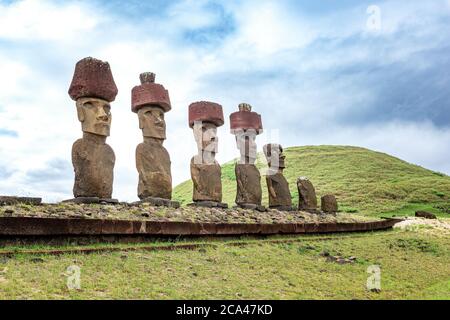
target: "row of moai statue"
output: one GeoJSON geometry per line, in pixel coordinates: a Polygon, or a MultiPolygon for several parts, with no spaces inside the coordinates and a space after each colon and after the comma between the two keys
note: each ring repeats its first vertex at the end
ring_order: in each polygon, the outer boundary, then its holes
{"type": "MultiPolygon", "coordinates": [[[[82,125],[83,137],[75,142],[72,149],[72,161],[75,173],[75,181],[73,190],[74,198],[66,201],[81,203],[118,203],[112,198],[113,174],[115,159],[114,151],[105,141],[110,134],[111,120],[111,104],[115,99],[118,92],[109,63],[89,57],[81,60],[76,65],[74,75],[68,94],[76,103],[78,118],[82,125]]],[[[172,188],[171,163],[169,154],[163,145],[166,135],[165,113],[171,110],[169,94],[163,85],[155,83],[155,75],[151,73],[140,74],[140,84],[132,89],[131,110],[138,115],[139,126],[143,134],[143,142],[136,147],[136,167],[139,174],[138,195],[141,201],[160,206],[178,207],[179,203],[172,200],[172,188]]],[[[227,208],[227,204],[222,203],[221,167],[215,158],[218,148],[217,128],[224,124],[223,107],[216,103],[203,101],[192,103],[189,107],[189,125],[193,130],[198,152],[191,160],[190,168],[193,185],[193,205],[197,206],[227,208]]],[[[249,104],[240,104],[238,111],[230,115],[230,132],[235,135],[240,154],[240,159],[235,166],[237,186],[236,205],[242,208],[261,210],[266,210],[262,205],[261,175],[255,164],[257,152],[256,137],[263,132],[261,116],[253,111],[249,104]]],[[[266,177],[269,194],[269,207],[284,210],[293,210],[291,196],[287,180],[283,175],[285,158],[282,147],[277,144],[268,144],[263,148],[269,167],[266,177]]],[[[307,190],[307,201],[302,200],[299,209],[316,210],[317,200],[308,200],[311,196],[311,190],[307,190]]],[[[300,198],[306,193],[299,190],[300,198]]]]}

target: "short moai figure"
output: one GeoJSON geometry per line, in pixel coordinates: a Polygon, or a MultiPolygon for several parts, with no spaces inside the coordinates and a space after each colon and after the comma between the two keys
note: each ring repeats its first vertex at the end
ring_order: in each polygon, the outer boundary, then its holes
{"type": "Polygon", "coordinates": [[[135,86],[132,90],[132,111],[138,114],[139,126],[143,134],[143,143],[139,144],[136,149],[136,167],[139,174],[138,193],[138,197],[144,202],[157,206],[179,207],[179,202],[171,201],[172,195],[171,161],[168,151],[164,148],[163,143],[166,138],[166,125],[164,117],[165,113],[171,110],[171,105],[168,91],[160,84],[155,83],[155,74],[149,72],[140,74],[140,79],[141,85],[135,86]]]}
{"type": "Polygon", "coordinates": [[[282,173],[285,168],[285,157],[282,146],[278,144],[268,144],[263,147],[264,153],[267,160],[268,166],[266,177],[269,199],[269,208],[284,211],[290,211],[294,210],[292,206],[292,200],[288,182],[282,173]]]}
{"type": "Polygon", "coordinates": [[[208,207],[228,208],[227,204],[222,203],[221,167],[215,158],[218,148],[217,128],[224,124],[223,110],[221,105],[211,102],[202,101],[193,103],[189,107],[189,125],[193,130],[198,152],[191,160],[190,166],[191,176],[193,183],[193,201],[192,205],[208,207]]]}
{"type": "Polygon", "coordinates": [[[74,75],[69,91],[70,97],[76,102],[77,114],[82,126],[83,137],[75,142],[72,148],[72,161],[75,173],[75,181],[73,191],[75,199],[67,200],[82,203],[96,203],[100,202],[116,203],[117,200],[112,199],[113,183],[113,172],[115,161],[115,155],[112,148],[106,142],[106,138],[110,135],[111,119],[111,108],[110,103],[114,101],[118,91],[108,62],[105,62],[89,57],[81,60],[76,64],[74,75]]]}
{"type": "Polygon", "coordinates": [[[255,164],[257,156],[257,150],[256,137],[263,132],[261,116],[257,113],[251,111],[252,107],[249,104],[243,103],[239,105],[239,111],[230,115],[230,123],[231,133],[235,135],[237,146],[240,151],[240,158],[235,167],[235,172],[237,185],[236,202],[237,206],[247,209],[254,209],[262,211],[266,210],[262,205],[261,175],[255,164]]]}
{"type": "Polygon", "coordinates": [[[299,177],[297,181],[298,192],[299,196],[299,204],[298,209],[302,211],[306,211],[316,213],[317,211],[317,199],[315,189],[313,185],[309,179],[305,177],[299,177]]]}

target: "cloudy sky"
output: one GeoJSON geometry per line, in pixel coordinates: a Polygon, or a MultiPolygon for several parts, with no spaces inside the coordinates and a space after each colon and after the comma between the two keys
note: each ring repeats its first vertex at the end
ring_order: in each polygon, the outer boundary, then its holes
{"type": "Polygon", "coordinates": [[[42,196],[47,202],[70,198],[73,184],[73,170],[70,158],[72,143],[81,136],[81,126],[77,119],[75,105],[67,93],[75,63],[89,55],[109,62],[119,90],[118,98],[112,103],[113,123],[109,142],[116,154],[114,197],[129,201],[136,200],[137,176],[134,157],[135,147],[142,139],[136,115],[130,111],[130,91],[139,81],[138,74],[148,70],[156,73],[157,81],[169,89],[173,110],[166,115],[168,135],[165,145],[171,154],[174,185],[189,178],[189,160],[196,151],[193,135],[187,124],[187,107],[193,101],[208,100],[223,104],[227,122],[219,131],[220,145],[218,159],[222,164],[238,155],[233,136],[229,134],[228,116],[240,102],[250,103],[262,116],[266,132],[258,140],[259,148],[268,141],[280,142],[284,146],[332,144],[361,146],[391,154],[413,163],[450,175],[450,0],[382,1],[343,0],[241,1],[160,1],[124,1],[0,0],[0,194],[42,196]]]}

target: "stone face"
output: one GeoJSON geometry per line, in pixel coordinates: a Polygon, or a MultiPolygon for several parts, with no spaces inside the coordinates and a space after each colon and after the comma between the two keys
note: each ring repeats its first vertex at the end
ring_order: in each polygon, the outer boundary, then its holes
{"type": "Polygon", "coordinates": [[[165,148],[160,143],[150,142],[145,142],[138,145],[136,151],[136,166],[139,174],[138,197],[142,200],[149,197],[168,199],[172,199],[172,189],[171,166],[170,156],[165,148]]]}
{"type": "Polygon", "coordinates": [[[167,90],[160,84],[154,83],[155,79],[155,74],[147,72],[140,75],[141,85],[135,86],[132,90],[132,111],[137,112],[141,107],[146,106],[157,106],[161,108],[166,112],[171,111],[171,104],[169,94],[167,90]]]}
{"type": "Polygon", "coordinates": [[[311,210],[313,211],[317,210],[317,199],[315,189],[311,181],[306,178],[302,177],[301,177],[297,179],[297,184],[299,196],[299,210],[303,210],[307,211],[311,210]]]}
{"type": "Polygon", "coordinates": [[[93,58],[89,57],[81,60],[76,64],[74,75],[69,90],[70,97],[74,100],[85,97],[99,98],[111,102],[115,100],[118,90],[114,81],[109,63],[93,58]]]}
{"type": "Polygon", "coordinates": [[[213,124],[217,127],[223,126],[224,122],[223,110],[221,105],[214,102],[203,101],[199,102],[192,103],[189,107],[189,125],[192,129],[194,127],[194,123],[198,121],[205,122],[209,122],[213,124]]]}
{"type": "Polygon", "coordinates": [[[75,173],[75,181],[73,191],[75,198],[80,197],[95,197],[109,199],[112,197],[113,183],[113,170],[115,162],[115,156],[111,147],[105,143],[105,138],[103,137],[90,134],[85,134],[83,138],[76,141],[73,146],[72,151],[72,161],[75,173]]]}
{"type": "Polygon", "coordinates": [[[82,125],[82,131],[84,132],[102,136],[109,136],[112,118],[110,110],[110,105],[108,101],[96,98],[79,98],[76,102],[77,112],[78,118],[82,125]]]}
{"type": "Polygon", "coordinates": [[[268,189],[269,199],[269,208],[278,208],[282,207],[284,208],[288,208],[292,207],[292,200],[288,182],[282,173],[278,173],[266,176],[266,181],[268,189]]]}
{"type": "Polygon", "coordinates": [[[338,206],[337,201],[334,195],[326,195],[321,197],[321,210],[326,213],[336,213],[338,210],[338,206]]]}
{"type": "Polygon", "coordinates": [[[260,173],[256,166],[251,164],[240,164],[238,162],[235,166],[235,170],[237,185],[237,191],[235,203],[239,205],[252,204],[260,206],[262,201],[262,191],[260,182],[261,178],[260,173]]]}
{"type": "Polygon", "coordinates": [[[416,211],[415,214],[416,217],[424,218],[429,219],[437,219],[436,215],[433,214],[425,211],[416,211]]]}
{"type": "Polygon", "coordinates": [[[286,209],[291,210],[292,206],[292,201],[288,183],[283,174],[283,171],[285,167],[285,157],[283,153],[283,148],[278,144],[268,144],[263,147],[263,150],[267,160],[269,168],[267,172],[266,179],[269,197],[269,207],[271,208],[286,209]]]}
{"type": "Polygon", "coordinates": [[[221,203],[222,199],[221,169],[221,166],[216,162],[212,164],[196,164],[195,157],[192,157],[190,168],[191,172],[191,176],[193,183],[193,202],[206,201],[212,201],[216,202],[221,203]]]}

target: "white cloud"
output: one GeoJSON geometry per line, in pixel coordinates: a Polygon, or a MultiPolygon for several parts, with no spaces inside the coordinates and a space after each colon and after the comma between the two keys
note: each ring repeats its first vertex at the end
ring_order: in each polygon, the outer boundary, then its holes
{"type": "Polygon", "coordinates": [[[0,38],[14,39],[51,40],[66,40],[80,32],[86,32],[92,29],[96,26],[96,17],[92,17],[95,11],[86,10],[82,7],[74,4],[69,4],[57,5],[51,1],[43,0],[22,0],[8,4],[0,4],[0,38]]]}

